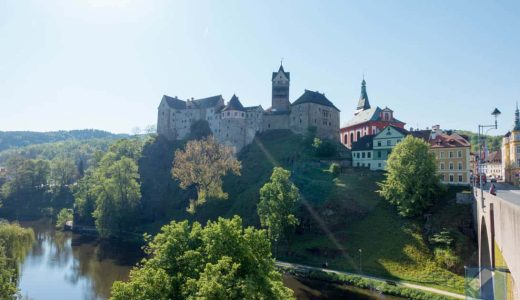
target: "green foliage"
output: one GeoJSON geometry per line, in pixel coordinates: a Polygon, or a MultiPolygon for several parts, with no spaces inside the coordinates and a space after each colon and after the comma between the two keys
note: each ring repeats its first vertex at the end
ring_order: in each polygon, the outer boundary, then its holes
{"type": "Polygon", "coordinates": [[[216,141],[214,137],[210,136],[201,140],[194,140],[187,143],[185,149],[175,151],[175,158],[173,162],[172,176],[180,181],[180,187],[185,189],[191,186],[195,186],[197,190],[197,199],[191,199],[188,211],[194,213],[197,206],[204,204],[207,200],[212,198],[219,199],[227,199],[228,195],[222,189],[222,178],[229,171],[240,176],[241,164],[234,156],[231,148],[220,144],[216,141]]]}
{"type": "Polygon", "coordinates": [[[287,238],[294,227],[299,223],[294,214],[296,206],[295,206],[299,199],[299,192],[297,187],[290,181],[291,172],[279,167],[274,167],[269,183],[268,181],[260,190],[260,201],[257,209],[260,219],[261,225],[268,228],[268,234],[270,239],[276,243],[281,236],[287,238]]]}
{"type": "Polygon", "coordinates": [[[276,270],[270,251],[270,244],[265,231],[249,227],[244,229],[240,218],[237,216],[232,219],[219,218],[216,222],[209,221],[204,228],[197,222],[190,225],[187,221],[177,222],[173,221],[168,225],[163,226],[160,233],[148,243],[146,250],[150,257],[142,262],[139,268],[131,270],[129,282],[115,282],[112,288],[112,300],[127,299],[245,299],[293,299],[292,291],[284,287],[280,275],[276,270]]]}
{"type": "Polygon", "coordinates": [[[336,163],[332,163],[329,168],[329,171],[334,177],[338,177],[341,171],[341,169],[340,165],[336,163]]]}
{"type": "Polygon", "coordinates": [[[49,132],[41,132],[19,131],[0,131],[0,151],[11,148],[22,147],[34,144],[52,143],[55,142],[71,140],[81,140],[98,139],[121,138],[125,136],[120,134],[118,135],[110,133],[105,131],[89,129],[84,130],[61,131],[49,132]]]}
{"type": "Polygon", "coordinates": [[[60,187],[73,183],[77,179],[78,175],[78,168],[73,160],[67,159],[58,159],[51,160],[50,165],[50,177],[53,184],[60,187]]]}
{"type": "Polygon", "coordinates": [[[429,240],[430,244],[443,247],[448,247],[452,246],[454,240],[451,234],[448,230],[443,230],[430,236],[428,240],[429,240]]]}
{"type": "Polygon", "coordinates": [[[337,153],[336,145],[330,141],[328,140],[322,140],[316,137],[315,136],[312,146],[314,149],[314,154],[318,157],[322,157],[322,158],[335,156],[337,153]]]}
{"type": "MultiPolygon", "coordinates": [[[[483,144],[485,143],[489,151],[495,151],[500,150],[502,143],[502,136],[494,136],[486,135],[481,137],[481,143],[483,144]]],[[[478,150],[478,134],[470,131],[456,130],[455,132],[458,134],[468,137],[468,140],[471,144],[471,151],[473,152],[477,152],[478,150]]]]}
{"type": "Polygon", "coordinates": [[[404,217],[411,217],[421,214],[427,208],[431,206],[435,197],[439,190],[440,182],[436,170],[436,160],[433,154],[429,150],[429,145],[422,140],[408,135],[402,142],[395,146],[387,161],[387,171],[386,178],[383,182],[379,184],[380,188],[379,193],[392,204],[396,206],[400,215],[404,217]]]}
{"type": "Polygon", "coordinates": [[[132,232],[137,223],[138,215],[138,207],[140,203],[141,197],[137,165],[134,160],[128,157],[124,156],[118,160],[112,161],[113,157],[109,152],[103,159],[99,168],[96,173],[96,177],[97,181],[94,187],[94,193],[97,194],[96,201],[96,208],[93,213],[97,230],[102,237],[122,237],[125,232],[132,232]]]}
{"type": "Polygon", "coordinates": [[[19,275],[18,266],[25,256],[35,240],[34,233],[31,229],[26,229],[21,227],[15,223],[11,224],[0,220],[0,299],[16,299],[15,296],[17,292],[17,282],[19,275]]]}
{"type": "Polygon", "coordinates": [[[73,210],[71,209],[64,208],[58,213],[56,223],[56,228],[60,230],[63,229],[68,221],[72,221],[73,219],[73,210]]]}
{"type": "Polygon", "coordinates": [[[441,266],[446,268],[450,270],[455,270],[455,269],[461,262],[461,261],[460,257],[456,255],[453,250],[449,248],[439,247],[435,247],[434,249],[434,253],[435,261],[441,266]]]}

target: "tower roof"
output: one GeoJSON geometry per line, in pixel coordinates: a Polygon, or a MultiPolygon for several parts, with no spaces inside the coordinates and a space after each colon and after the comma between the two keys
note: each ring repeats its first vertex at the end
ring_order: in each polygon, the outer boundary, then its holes
{"type": "Polygon", "coordinates": [[[335,107],[333,103],[325,97],[325,95],[321,93],[308,90],[305,90],[303,95],[300,96],[296,101],[292,103],[292,106],[301,104],[306,103],[312,103],[319,104],[325,106],[332,107],[338,111],[340,110],[336,107],[335,107]]]}
{"type": "Polygon", "coordinates": [[[285,72],[282,64],[281,64],[278,71],[277,72],[273,72],[272,75],[272,79],[273,81],[275,77],[281,72],[283,73],[288,80],[290,80],[290,72],[285,72]]]}
{"type": "Polygon", "coordinates": [[[239,111],[245,111],[244,107],[243,106],[237,96],[234,94],[222,111],[236,110],[239,111]]]}
{"type": "Polygon", "coordinates": [[[514,126],[513,130],[515,131],[519,131],[520,129],[520,112],[518,106],[518,102],[516,103],[515,118],[514,126]]]}
{"type": "Polygon", "coordinates": [[[361,93],[360,97],[358,101],[357,110],[360,111],[370,109],[371,107],[369,103],[369,101],[366,89],[366,82],[364,78],[363,78],[361,86],[361,93]]]}

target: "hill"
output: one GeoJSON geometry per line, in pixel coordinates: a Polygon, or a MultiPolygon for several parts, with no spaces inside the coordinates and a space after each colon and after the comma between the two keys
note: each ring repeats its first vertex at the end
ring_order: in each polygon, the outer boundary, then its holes
{"type": "Polygon", "coordinates": [[[428,218],[404,219],[398,217],[396,211],[376,193],[378,181],[384,179],[384,173],[346,167],[336,179],[329,171],[331,161],[315,158],[301,137],[288,131],[271,131],[258,136],[253,143],[242,150],[238,156],[243,165],[242,176],[227,176],[224,181],[224,190],[229,193],[229,199],[210,201],[200,207],[194,216],[185,211],[189,199],[197,196],[193,190],[181,190],[170,174],[174,150],[183,146],[183,142],[168,142],[160,137],[145,146],[139,163],[145,214],[153,223],[144,226],[141,230],[153,233],[163,224],[173,218],[179,220],[186,219],[204,221],[220,216],[229,217],[236,214],[241,216],[246,224],[258,226],[259,222],[256,210],[260,188],[268,179],[274,166],[281,166],[293,172],[292,179],[300,190],[302,199],[298,214],[301,223],[290,247],[282,245],[277,252],[277,257],[282,260],[320,266],[326,261],[332,269],[359,272],[360,248],[363,273],[414,282],[462,293],[464,284],[463,275],[463,264],[471,265],[475,256],[475,247],[471,236],[466,235],[471,231],[471,207],[454,203],[455,190],[451,190],[437,200],[436,204],[428,213],[428,218]],[[450,247],[444,249],[434,242],[439,233],[449,241],[450,247]]]}
{"type": "Polygon", "coordinates": [[[61,131],[47,132],[19,131],[0,131],[0,151],[12,148],[22,147],[35,144],[49,143],[70,140],[77,140],[98,139],[111,138],[111,139],[127,137],[125,134],[114,134],[106,131],[91,129],[86,129],[82,130],[61,131]]]}

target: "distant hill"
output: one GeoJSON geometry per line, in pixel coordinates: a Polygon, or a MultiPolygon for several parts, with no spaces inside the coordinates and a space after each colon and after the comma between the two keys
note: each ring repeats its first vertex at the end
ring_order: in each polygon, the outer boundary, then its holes
{"type": "Polygon", "coordinates": [[[81,130],[62,131],[44,132],[22,131],[0,131],[0,151],[13,148],[17,148],[37,144],[50,143],[62,141],[73,140],[103,139],[106,138],[123,138],[129,136],[125,134],[114,134],[103,130],[87,129],[81,130]]]}
{"type": "MultiPolygon", "coordinates": [[[[485,135],[485,142],[489,151],[496,151],[501,149],[502,140],[502,136],[499,136],[485,135]]],[[[471,144],[471,151],[475,152],[478,151],[478,134],[474,132],[461,130],[455,130],[455,132],[461,135],[465,135],[468,139],[468,140],[471,144]]],[[[484,142],[484,137],[483,140],[484,142]]]]}

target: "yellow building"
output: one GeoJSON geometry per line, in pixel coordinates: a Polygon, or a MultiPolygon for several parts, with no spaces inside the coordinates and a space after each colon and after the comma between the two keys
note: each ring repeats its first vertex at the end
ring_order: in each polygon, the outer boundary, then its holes
{"type": "Polygon", "coordinates": [[[506,134],[503,138],[502,147],[502,168],[504,175],[503,177],[506,182],[512,183],[518,185],[520,182],[520,113],[517,105],[515,113],[515,124],[512,130],[506,134]]]}
{"type": "Polygon", "coordinates": [[[438,125],[433,126],[431,131],[425,130],[411,132],[412,135],[416,137],[421,138],[430,144],[430,150],[435,156],[437,160],[437,172],[440,176],[441,182],[451,185],[470,185],[470,144],[466,138],[454,132],[450,131],[443,132],[438,125]]]}

